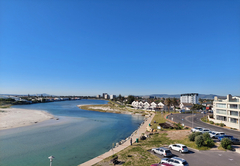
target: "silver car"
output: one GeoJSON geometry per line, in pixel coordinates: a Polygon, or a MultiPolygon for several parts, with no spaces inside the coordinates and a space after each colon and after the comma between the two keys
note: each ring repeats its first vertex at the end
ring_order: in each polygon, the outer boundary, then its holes
{"type": "Polygon", "coordinates": [[[216,139],[220,136],[222,136],[226,134],[224,132],[220,132],[212,131],[213,132],[209,133],[211,138],[216,138],[216,139]]]}
{"type": "Polygon", "coordinates": [[[188,152],[188,149],[185,145],[181,144],[171,144],[173,145],[169,145],[169,148],[173,150],[177,151],[181,153],[186,152],[188,152]]]}
{"type": "Polygon", "coordinates": [[[202,134],[207,132],[210,133],[211,131],[209,129],[203,128],[202,129],[201,128],[199,132],[203,133],[202,134]]]}
{"type": "Polygon", "coordinates": [[[193,129],[192,127],[191,132],[200,132],[200,129],[204,129],[201,127],[196,127],[194,128],[193,129]]]}
{"type": "Polygon", "coordinates": [[[172,154],[170,150],[166,148],[162,147],[158,147],[160,148],[153,148],[152,151],[157,154],[162,155],[166,157],[172,156],[172,154]]]}
{"type": "Polygon", "coordinates": [[[176,166],[189,166],[189,165],[186,160],[178,157],[174,157],[172,158],[163,158],[160,163],[161,164],[165,163],[170,164],[176,166]]]}

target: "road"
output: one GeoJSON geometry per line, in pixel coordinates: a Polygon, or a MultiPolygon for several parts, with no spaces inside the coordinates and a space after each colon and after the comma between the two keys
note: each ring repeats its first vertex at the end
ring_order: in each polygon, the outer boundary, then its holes
{"type": "MultiPolygon", "coordinates": [[[[207,151],[199,151],[191,149],[189,149],[189,153],[185,153],[181,154],[181,153],[171,150],[171,151],[175,157],[179,157],[184,159],[188,162],[190,166],[205,166],[203,165],[210,166],[228,166],[226,165],[233,166],[239,166],[240,164],[240,156],[238,153],[232,152],[227,152],[215,150],[207,151]]],[[[161,159],[165,157],[162,156],[157,154],[155,154],[152,152],[150,152],[161,159]]],[[[160,163],[160,160],[159,161],[160,163]]]]}
{"type": "Polygon", "coordinates": [[[206,123],[205,123],[200,120],[204,115],[205,114],[194,114],[196,115],[188,114],[172,114],[174,115],[169,115],[169,119],[174,121],[178,123],[178,122],[182,123],[187,126],[192,127],[202,127],[210,129],[211,131],[215,131],[224,132],[225,134],[234,136],[236,138],[240,139],[240,132],[216,126],[206,123]]]}

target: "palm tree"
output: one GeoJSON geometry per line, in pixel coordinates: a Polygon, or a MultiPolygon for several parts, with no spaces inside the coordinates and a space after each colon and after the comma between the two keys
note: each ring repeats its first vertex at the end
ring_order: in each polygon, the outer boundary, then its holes
{"type": "Polygon", "coordinates": [[[172,99],[172,103],[174,107],[174,112],[176,112],[175,108],[178,104],[179,105],[178,101],[175,97],[172,99]]]}
{"type": "Polygon", "coordinates": [[[165,99],[164,103],[168,108],[168,113],[170,113],[170,108],[172,101],[170,98],[166,98],[168,99],[165,99]]]}

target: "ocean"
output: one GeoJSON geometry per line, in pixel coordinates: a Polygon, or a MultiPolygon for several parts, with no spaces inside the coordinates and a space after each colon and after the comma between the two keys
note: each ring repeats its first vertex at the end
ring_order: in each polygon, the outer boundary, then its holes
{"type": "Polygon", "coordinates": [[[83,110],[77,107],[77,105],[96,104],[106,104],[108,101],[100,100],[84,100],[65,101],[24,105],[17,105],[12,107],[16,108],[29,109],[44,110],[52,114],[60,120],[53,119],[29,126],[5,130],[0,131],[0,166],[38,166],[49,165],[49,156],[54,156],[52,166],[75,166],[100,155],[110,150],[115,143],[120,141],[131,135],[132,132],[136,130],[143,121],[145,117],[134,115],[107,113],[83,110]]]}

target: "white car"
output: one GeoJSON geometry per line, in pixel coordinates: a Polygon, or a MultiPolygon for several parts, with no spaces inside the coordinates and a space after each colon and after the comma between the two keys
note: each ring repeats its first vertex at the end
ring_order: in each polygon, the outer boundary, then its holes
{"type": "Polygon", "coordinates": [[[216,139],[220,136],[222,136],[226,134],[224,132],[220,132],[212,131],[213,132],[209,133],[211,138],[216,138],[216,139]]]}
{"type": "Polygon", "coordinates": [[[153,148],[152,150],[153,152],[158,154],[161,155],[168,157],[173,155],[172,154],[170,150],[166,148],[162,147],[158,148],[153,148]]]}
{"type": "Polygon", "coordinates": [[[209,129],[203,128],[201,129],[200,130],[200,131],[202,134],[208,132],[208,133],[211,132],[209,129]]]}
{"type": "Polygon", "coordinates": [[[197,128],[193,128],[192,127],[191,132],[200,132],[200,129],[204,129],[201,127],[195,127],[197,128]]]}
{"type": "Polygon", "coordinates": [[[186,160],[178,157],[174,157],[172,158],[163,158],[160,163],[161,164],[165,163],[170,164],[176,166],[189,166],[189,165],[186,160]]]}
{"type": "Polygon", "coordinates": [[[179,152],[181,153],[185,152],[184,153],[188,152],[188,148],[184,145],[182,144],[171,144],[173,145],[169,145],[169,149],[171,149],[179,152]]]}

